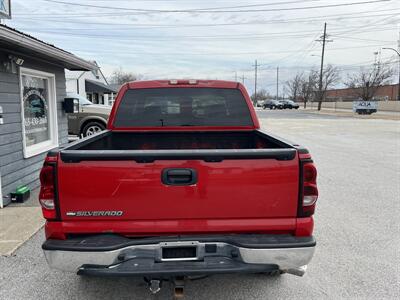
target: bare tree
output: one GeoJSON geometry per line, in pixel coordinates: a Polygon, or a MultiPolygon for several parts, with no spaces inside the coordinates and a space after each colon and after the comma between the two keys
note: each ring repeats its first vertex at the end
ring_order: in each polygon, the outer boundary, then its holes
{"type": "Polygon", "coordinates": [[[378,63],[379,64],[374,64],[368,68],[360,68],[360,70],[357,74],[349,75],[346,83],[345,81],[345,85],[353,90],[353,95],[365,101],[369,101],[373,99],[379,87],[386,84],[390,83],[393,72],[389,65],[382,64],[378,63]]]}
{"type": "Polygon", "coordinates": [[[252,98],[253,103],[255,103],[260,100],[265,100],[270,98],[271,97],[268,92],[264,89],[262,89],[257,91],[257,95],[254,94],[254,92],[251,96],[251,100],[252,98]]]}
{"type": "Polygon", "coordinates": [[[118,69],[113,71],[113,72],[110,78],[110,82],[112,83],[121,85],[127,82],[135,81],[141,79],[142,77],[141,75],[135,74],[131,72],[126,72],[121,68],[118,69]]]}
{"type": "Polygon", "coordinates": [[[307,102],[311,101],[312,99],[315,95],[315,91],[317,90],[318,82],[318,72],[312,70],[307,78],[303,78],[300,89],[300,98],[303,100],[304,104],[304,108],[306,108],[307,102]]]}
{"type": "Polygon", "coordinates": [[[293,99],[291,100],[296,101],[301,92],[301,88],[304,81],[304,76],[302,73],[298,73],[291,79],[285,82],[285,88],[287,95],[288,93],[289,99],[293,99]]]}
{"type": "Polygon", "coordinates": [[[321,83],[318,84],[318,110],[321,110],[322,102],[325,97],[325,96],[327,89],[334,85],[338,83],[340,79],[339,72],[338,68],[331,65],[329,65],[323,70],[322,75],[322,84],[320,88],[319,86],[321,83]]]}

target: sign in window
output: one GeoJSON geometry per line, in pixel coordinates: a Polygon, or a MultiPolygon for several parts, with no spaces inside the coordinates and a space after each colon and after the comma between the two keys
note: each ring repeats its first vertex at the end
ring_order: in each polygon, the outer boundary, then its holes
{"type": "Polygon", "coordinates": [[[25,157],[29,157],[43,152],[57,146],[56,106],[54,93],[55,89],[54,76],[40,72],[29,70],[21,70],[22,107],[24,151],[25,157]]]}
{"type": "Polygon", "coordinates": [[[50,139],[49,132],[48,111],[49,113],[48,98],[48,79],[39,78],[26,75],[22,75],[23,92],[24,118],[25,136],[26,146],[30,146],[36,144],[46,141],[50,139]]]}

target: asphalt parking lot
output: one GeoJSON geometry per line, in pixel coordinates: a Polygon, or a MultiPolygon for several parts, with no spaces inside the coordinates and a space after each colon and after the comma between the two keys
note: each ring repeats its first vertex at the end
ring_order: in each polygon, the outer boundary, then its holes
{"type": "MultiPolygon", "coordinates": [[[[188,283],[185,290],[186,299],[400,299],[399,277],[400,265],[400,121],[359,119],[318,114],[301,111],[258,111],[263,127],[267,131],[307,146],[311,152],[318,168],[320,197],[316,214],[315,235],[318,242],[316,254],[304,278],[287,275],[276,277],[267,277],[263,275],[232,275],[216,276],[188,283]]],[[[0,299],[167,299],[171,297],[171,287],[167,284],[157,296],[150,295],[142,280],[125,278],[118,279],[86,278],[49,270],[40,248],[44,237],[41,231],[19,249],[13,257],[0,257],[0,299]]]]}

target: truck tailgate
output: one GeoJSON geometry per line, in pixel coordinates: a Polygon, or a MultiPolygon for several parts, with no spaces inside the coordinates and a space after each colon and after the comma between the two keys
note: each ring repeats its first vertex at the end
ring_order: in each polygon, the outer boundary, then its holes
{"type": "Polygon", "coordinates": [[[121,221],[148,220],[169,220],[174,221],[196,219],[273,218],[294,218],[297,212],[299,181],[299,170],[297,152],[293,160],[262,159],[228,159],[218,162],[207,162],[203,160],[158,160],[148,163],[142,163],[131,160],[84,161],[72,163],[59,160],[57,173],[60,214],[62,220],[117,220],[121,221]],[[163,175],[166,169],[172,169],[178,177],[177,182],[179,183],[179,170],[192,170],[197,174],[192,185],[171,185],[163,183],[163,175]]]}

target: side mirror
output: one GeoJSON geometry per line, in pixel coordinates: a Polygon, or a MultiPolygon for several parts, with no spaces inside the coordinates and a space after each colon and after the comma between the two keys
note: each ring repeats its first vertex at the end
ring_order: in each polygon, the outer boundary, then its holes
{"type": "Polygon", "coordinates": [[[78,113],[79,111],[79,99],[73,98],[65,98],[63,104],[64,111],[67,113],[78,113]]]}

